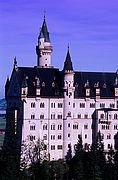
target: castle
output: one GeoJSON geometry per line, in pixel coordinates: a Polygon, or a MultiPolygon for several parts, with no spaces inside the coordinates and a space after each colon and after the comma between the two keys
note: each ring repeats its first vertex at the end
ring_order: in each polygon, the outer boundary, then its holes
{"type": "Polygon", "coordinates": [[[105,150],[107,151],[110,147],[116,148],[117,144],[118,120],[118,71],[112,73],[110,72],[79,72],[74,71],[70,54],[69,46],[62,71],[56,68],[51,65],[51,57],[53,49],[51,45],[50,39],[45,17],[43,23],[38,39],[38,43],[36,47],[37,59],[37,66],[31,67],[18,67],[17,64],[16,57],[14,60],[14,66],[11,77],[7,80],[5,88],[5,95],[7,103],[6,118],[7,119],[4,146],[9,146],[13,141],[17,150],[20,153],[22,141],[37,141],[39,138],[44,141],[50,160],[56,160],[60,158],[64,158],[67,154],[68,148],[71,144],[72,150],[74,153],[74,147],[77,142],[79,136],[81,135],[84,147],[86,151],[95,140],[98,132],[100,132],[103,140],[105,150]]]}

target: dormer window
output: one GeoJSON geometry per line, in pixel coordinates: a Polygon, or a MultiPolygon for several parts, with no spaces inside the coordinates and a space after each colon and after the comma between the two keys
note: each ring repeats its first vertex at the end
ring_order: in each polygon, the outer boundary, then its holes
{"type": "Polygon", "coordinates": [[[53,81],[52,86],[53,87],[55,87],[55,83],[53,81]]]}
{"type": "Polygon", "coordinates": [[[103,85],[103,88],[106,88],[107,87],[105,82],[103,85]]]}
{"type": "Polygon", "coordinates": [[[45,87],[45,82],[42,82],[42,87],[45,87]]]}

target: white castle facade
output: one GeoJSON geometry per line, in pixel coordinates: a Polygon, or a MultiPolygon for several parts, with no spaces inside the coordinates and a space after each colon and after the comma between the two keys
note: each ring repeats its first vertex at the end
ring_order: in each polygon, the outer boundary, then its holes
{"type": "Polygon", "coordinates": [[[85,147],[86,151],[95,140],[98,132],[100,132],[103,140],[105,150],[107,150],[111,147],[116,148],[117,144],[118,122],[118,71],[112,73],[96,72],[75,72],[72,65],[69,49],[64,63],[64,67],[62,71],[53,67],[51,64],[51,60],[52,48],[47,27],[45,17],[38,39],[38,45],[36,46],[37,60],[37,66],[33,67],[18,67],[15,59],[13,71],[10,80],[7,80],[6,87],[7,113],[7,120],[5,140],[4,144],[6,145],[9,143],[10,139],[14,137],[16,141],[16,145],[18,148],[23,141],[37,141],[39,138],[44,141],[50,160],[56,160],[61,158],[65,158],[69,146],[71,145],[73,154],[74,152],[74,147],[78,140],[78,138],[81,134],[84,147],[85,147]]]}

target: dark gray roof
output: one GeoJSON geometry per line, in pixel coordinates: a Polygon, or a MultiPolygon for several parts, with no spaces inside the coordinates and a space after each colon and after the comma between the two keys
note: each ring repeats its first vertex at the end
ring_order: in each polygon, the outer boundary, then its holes
{"type": "Polygon", "coordinates": [[[44,18],[44,19],[42,27],[40,33],[39,38],[44,38],[45,43],[46,42],[50,42],[49,34],[46,22],[45,17],[44,18]]]}
{"type": "Polygon", "coordinates": [[[99,84],[100,92],[100,96],[104,98],[105,97],[112,97],[110,98],[114,97],[114,84],[116,76],[116,73],[99,72],[75,72],[74,79],[75,93],[75,97],[84,97],[85,95],[85,84],[87,81],[87,80],[89,81],[90,95],[91,97],[95,97],[95,84],[99,84]]]}
{"type": "MultiPolygon", "coordinates": [[[[26,86],[27,83],[28,89],[28,96],[31,97],[35,97],[36,95],[36,87],[40,87],[41,91],[41,97],[63,97],[63,92],[64,80],[63,82],[64,76],[64,71],[59,71],[59,69],[53,68],[47,68],[29,67],[18,67],[16,71],[15,70],[20,87],[25,83],[26,86]],[[26,78],[26,80],[24,83],[24,74],[26,78]]],[[[98,88],[100,88],[100,94],[101,98],[114,98],[114,88],[117,86],[114,86],[115,80],[117,76],[117,74],[116,73],[98,72],[74,72],[74,78],[75,94],[75,98],[78,98],[85,97],[85,93],[86,85],[89,81],[89,87],[87,84],[87,88],[90,88],[90,97],[93,98],[95,97],[95,88],[96,88],[95,84],[99,84],[98,88]]]]}
{"type": "MultiPolygon", "coordinates": [[[[37,79],[40,81],[41,95],[43,97],[57,97],[55,96],[61,97],[63,96],[62,87],[63,80],[62,79],[62,74],[59,70],[59,69],[50,68],[46,68],[28,67],[18,67],[18,70],[16,71],[19,83],[22,88],[22,82],[24,82],[24,73],[27,78],[28,92],[28,96],[32,96],[34,97],[36,95],[37,79]]],[[[38,86],[39,88],[39,85],[38,86]]]]}
{"type": "Polygon", "coordinates": [[[73,68],[71,59],[69,49],[68,47],[68,53],[67,51],[66,59],[64,63],[64,66],[63,71],[73,71],[73,68]]]}

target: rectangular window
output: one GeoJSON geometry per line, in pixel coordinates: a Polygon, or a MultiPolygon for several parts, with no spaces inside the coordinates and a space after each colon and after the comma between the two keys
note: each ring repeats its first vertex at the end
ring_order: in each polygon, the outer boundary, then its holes
{"type": "Polygon", "coordinates": [[[78,114],[78,119],[81,119],[81,114],[78,114]]]}
{"type": "Polygon", "coordinates": [[[114,125],[114,130],[117,130],[118,128],[118,126],[116,125],[114,125]]]}
{"type": "Polygon", "coordinates": [[[57,117],[58,119],[62,119],[62,115],[58,115],[57,117]]]}
{"type": "Polygon", "coordinates": [[[55,124],[52,124],[51,126],[51,130],[55,130],[55,124]]]}
{"type": "Polygon", "coordinates": [[[68,137],[70,137],[70,134],[68,134],[68,137]]]}
{"type": "Polygon", "coordinates": [[[51,119],[55,119],[55,114],[51,114],[51,119]]]}
{"type": "Polygon", "coordinates": [[[68,127],[70,127],[70,123],[68,123],[68,127]]]}
{"type": "Polygon", "coordinates": [[[51,108],[55,108],[55,103],[51,103],[51,108]]]}
{"type": "Polygon", "coordinates": [[[58,108],[62,108],[62,103],[58,103],[58,108]]]}
{"type": "Polygon", "coordinates": [[[75,108],[75,103],[73,103],[73,108],[75,108]]]}
{"type": "Polygon", "coordinates": [[[31,119],[35,119],[35,115],[31,115],[31,119]]]}
{"type": "Polygon", "coordinates": [[[55,150],[55,145],[51,145],[51,150],[55,150]]]}
{"type": "Polygon", "coordinates": [[[30,128],[30,130],[35,130],[35,125],[31,125],[30,128]]]}
{"type": "Polygon", "coordinates": [[[87,139],[87,134],[85,134],[85,139],[87,139]]]}
{"type": "Polygon", "coordinates": [[[80,108],[85,108],[85,103],[80,103],[80,108]]]}
{"type": "Polygon", "coordinates": [[[95,108],[95,103],[90,103],[90,108],[95,108]]]}
{"type": "Polygon", "coordinates": [[[100,108],[105,108],[105,103],[100,103],[100,108]]]}
{"type": "Polygon", "coordinates": [[[88,129],[88,125],[86,123],[84,126],[84,129],[88,129]]]}
{"type": "Polygon", "coordinates": [[[57,149],[61,150],[59,149],[62,149],[62,145],[58,145],[57,148],[57,149]]]}
{"type": "Polygon", "coordinates": [[[114,103],[110,103],[110,108],[115,108],[115,104],[114,103]]]}

